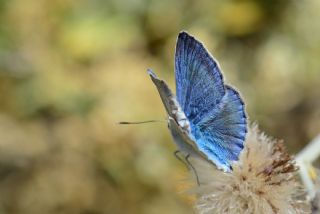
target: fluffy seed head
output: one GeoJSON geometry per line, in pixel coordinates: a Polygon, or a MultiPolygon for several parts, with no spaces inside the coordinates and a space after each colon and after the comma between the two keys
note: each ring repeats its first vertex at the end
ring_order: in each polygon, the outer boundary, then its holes
{"type": "Polygon", "coordinates": [[[257,126],[252,126],[249,130],[245,143],[245,147],[238,160],[232,164],[233,169],[233,173],[224,173],[205,161],[197,159],[193,160],[192,164],[196,169],[201,185],[191,190],[196,196],[196,208],[200,214],[223,213],[234,214],[232,213],[247,214],[264,213],[268,214],[273,213],[285,214],[310,213],[309,207],[304,200],[304,192],[296,179],[296,172],[298,169],[292,157],[286,152],[283,142],[271,139],[259,132],[257,126]]]}

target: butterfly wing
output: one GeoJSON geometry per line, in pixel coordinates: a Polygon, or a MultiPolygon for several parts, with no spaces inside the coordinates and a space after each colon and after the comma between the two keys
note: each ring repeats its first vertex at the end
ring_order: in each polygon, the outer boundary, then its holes
{"type": "Polygon", "coordinates": [[[239,154],[243,147],[244,139],[247,130],[246,125],[246,117],[243,103],[238,93],[233,88],[224,85],[222,74],[217,63],[209,54],[202,44],[193,37],[182,31],[178,37],[175,59],[176,91],[178,101],[190,123],[191,127],[191,132],[196,141],[199,150],[205,154],[209,160],[213,161],[218,167],[228,171],[230,170],[230,161],[238,159],[239,154]]]}
{"type": "Polygon", "coordinates": [[[167,112],[170,117],[173,117],[172,111],[178,108],[175,103],[175,97],[166,83],[166,82],[158,78],[156,74],[150,69],[148,69],[148,73],[151,78],[151,79],[157,88],[158,91],[161,99],[167,112]]]}
{"type": "Polygon", "coordinates": [[[181,32],[178,37],[175,56],[175,67],[176,89],[176,95],[179,103],[189,120],[196,121],[203,117],[205,115],[221,100],[225,93],[225,89],[223,83],[223,78],[220,70],[215,60],[211,57],[202,44],[193,37],[184,32],[181,32]]]}
{"type": "Polygon", "coordinates": [[[200,151],[206,154],[209,160],[213,161],[217,166],[225,171],[231,171],[230,161],[238,160],[239,153],[240,153],[244,146],[245,137],[247,130],[247,121],[243,102],[240,96],[236,90],[226,85],[226,93],[219,104],[214,108],[208,116],[204,117],[196,124],[191,123],[192,133],[196,140],[197,145],[200,151]]]}

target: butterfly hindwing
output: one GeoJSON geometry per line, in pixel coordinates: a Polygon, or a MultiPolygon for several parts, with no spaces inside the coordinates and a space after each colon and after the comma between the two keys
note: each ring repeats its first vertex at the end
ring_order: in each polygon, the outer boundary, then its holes
{"type": "Polygon", "coordinates": [[[234,161],[238,159],[239,154],[243,148],[247,127],[246,116],[244,108],[244,103],[236,90],[226,85],[226,93],[219,104],[212,110],[212,114],[204,118],[197,124],[192,124],[192,132],[195,138],[200,151],[206,154],[208,158],[215,163],[218,167],[228,171],[230,170],[230,161],[234,161]]]}

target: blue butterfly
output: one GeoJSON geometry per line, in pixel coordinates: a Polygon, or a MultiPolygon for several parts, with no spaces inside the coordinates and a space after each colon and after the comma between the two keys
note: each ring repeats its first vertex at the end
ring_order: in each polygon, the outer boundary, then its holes
{"type": "Polygon", "coordinates": [[[236,90],[230,86],[224,84],[223,77],[217,62],[208,52],[203,45],[192,36],[185,32],[181,32],[178,37],[176,46],[175,61],[176,97],[171,91],[166,83],[160,79],[150,70],[147,71],[157,88],[168,115],[168,125],[172,135],[180,151],[189,156],[201,157],[210,162],[214,163],[218,168],[228,173],[232,170],[231,165],[232,161],[238,160],[239,154],[244,146],[245,137],[247,132],[247,119],[244,107],[244,103],[236,90]]]}

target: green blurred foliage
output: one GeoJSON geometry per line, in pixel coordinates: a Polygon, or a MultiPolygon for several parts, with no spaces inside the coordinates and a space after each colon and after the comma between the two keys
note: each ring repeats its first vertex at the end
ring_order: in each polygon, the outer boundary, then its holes
{"type": "Polygon", "coordinates": [[[156,90],[146,74],[146,69],[151,67],[174,88],[173,61],[175,41],[179,31],[187,30],[202,41],[219,61],[228,83],[232,83],[242,92],[251,121],[257,121],[268,134],[283,139],[291,152],[297,152],[320,131],[320,39],[319,14],[320,4],[318,0],[300,1],[276,0],[199,0],[165,1],[147,0],[94,0],[88,1],[0,0],[0,213],[22,213],[26,214],[65,213],[99,214],[104,213],[143,213],[147,214],[168,213],[192,213],[190,198],[179,193],[183,187],[180,181],[186,172],[183,165],[173,157],[174,146],[164,123],[135,126],[120,126],[115,123],[122,120],[164,119],[165,113],[156,90]]]}

